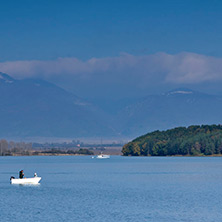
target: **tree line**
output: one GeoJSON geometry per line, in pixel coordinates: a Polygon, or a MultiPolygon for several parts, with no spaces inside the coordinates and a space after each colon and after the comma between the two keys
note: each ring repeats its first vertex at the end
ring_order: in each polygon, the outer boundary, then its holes
{"type": "Polygon", "coordinates": [[[202,155],[218,155],[222,154],[222,125],[193,125],[188,127],[179,127],[172,129],[164,131],[155,131],[139,137],[123,146],[122,151],[123,155],[128,156],[160,156],[183,155],[199,156],[202,155]]]}
{"type": "Polygon", "coordinates": [[[32,143],[18,142],[14,142],[12,141],[8,142],[7,140],[3,139],[1,139],[0,142],[0,156],[20,156],[39,155],[93,155],[94,153],[88,149],[83,148],[75,149],[64,149],[64,147],[50,148],[52,147],[44,147],[44,149],[41,149],[33,148],[33,144],[32,143]]]}
{"type": "Polygon", "coordinates": [[[19,155],[29,155],[31,153],[32,147],[32,143],[18,142],[14,142],[12,141],[8,142],[7,140],[3,139],[1,139],[0,142],[0,156],[10,156],[14,154],[19,155]]]}

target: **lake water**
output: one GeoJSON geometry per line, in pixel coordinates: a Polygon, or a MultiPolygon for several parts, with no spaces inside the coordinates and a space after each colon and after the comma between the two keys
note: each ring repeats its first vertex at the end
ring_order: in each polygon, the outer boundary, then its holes
{"type": "Polygon", "coordinates": [[[117,222],[124,221],[140,222],[145,221],[165,222],[182,221],[209,222],[222,221],[222,157],[129,157],[113,156],[109,159],[93,159],[88,156],[35,156],[31,157],[0,157],[0,221],[76,221],[80,222],[85,221],[117,222]],[[32,176],[36,171],[42,178],[41,185],[33,186],[10,185],[9,178],[13,175],[17,177],[19,169],[23,169],[26,177],[32,176]]]}

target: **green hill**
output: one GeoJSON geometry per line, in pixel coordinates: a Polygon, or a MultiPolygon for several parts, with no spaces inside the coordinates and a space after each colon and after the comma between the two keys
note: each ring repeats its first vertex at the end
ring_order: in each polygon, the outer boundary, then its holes
{"type": "Polygon", "coordinates": [[[122,151],[123,155],[128,156],[156,156],[179,155],[190,155],[194,156],[205,155],[222,154],[222,125],[193,125],[188,127],[179,127],[165,131],[155,131],[142,136],[137,138],[131,142],[128,143],[123,146],[122,151]]]}

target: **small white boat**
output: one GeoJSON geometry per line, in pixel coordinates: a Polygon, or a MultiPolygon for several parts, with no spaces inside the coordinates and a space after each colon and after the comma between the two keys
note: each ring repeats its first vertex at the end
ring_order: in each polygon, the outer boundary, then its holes
{"type": "Polygon", "coordinates": [[[11,184],[38,184],[41,179],[41,177],[24,178],[20,179],[21,178],[17,178],[19,179],[11,177],[10,182],[11,180],[11,184]]]}
{"type": "Polygon", "coordinates": [[[101,159],[109,159],[110,157],[110,155],[100,154],[99,156],[98,154],[96,158],[101,159]]]}

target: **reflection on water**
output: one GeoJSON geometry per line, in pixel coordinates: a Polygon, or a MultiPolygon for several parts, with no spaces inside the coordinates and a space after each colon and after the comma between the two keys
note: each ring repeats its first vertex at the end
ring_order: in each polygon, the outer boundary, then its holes
{"type": "Polygon", "coordinates": [[[34,184],[28,183],[30,184],[26,183],[28,184],[11,184],[11,186],[22,186],[29,187],[27,186],[33,187],[37,187],[41,185],[40,183],[34,184]]]}

